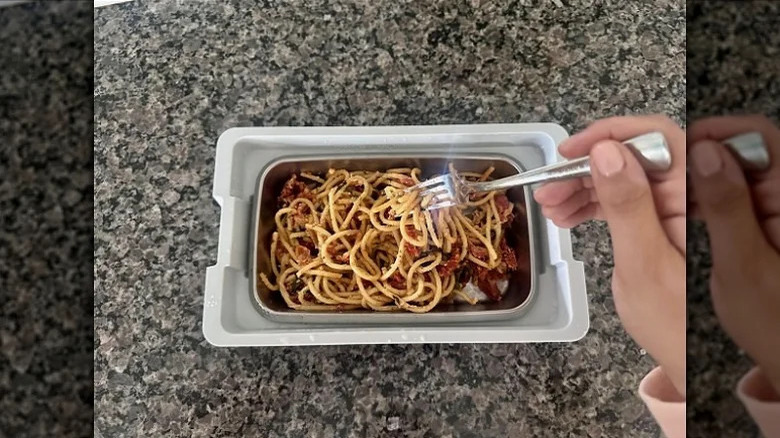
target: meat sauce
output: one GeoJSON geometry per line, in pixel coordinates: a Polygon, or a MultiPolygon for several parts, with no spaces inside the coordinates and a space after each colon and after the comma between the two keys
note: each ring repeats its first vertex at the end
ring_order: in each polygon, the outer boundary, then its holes
{"type": "Polygon", "coordinates": [[[302,181],[298,179],[297,175],[293,175],[285,184],[282,189],[279,199],[280,206],[288,206],[293,200],[300,198],[305,198],[314,201],[314,196],[309,186],[308,186],[302,181]]]}

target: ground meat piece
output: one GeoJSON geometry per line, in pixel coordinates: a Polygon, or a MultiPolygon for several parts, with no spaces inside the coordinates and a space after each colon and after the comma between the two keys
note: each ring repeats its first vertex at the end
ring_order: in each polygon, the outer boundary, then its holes
{"type": "Polygon", "coordinates": [[[405,250],[408,254],[414,258],[416,258],[420,256],[421,250],[420,248],[413,245],[405,241],[404,246],[405,250]]]}
{"type": "Polygon", "coordinates": [[[469,253],[474,257],[480,260],[487,261],[489,257],[489,253],[487,249],[483,246],[474,244],[470,244],[468,248],[469,253]]]}
{"type": "Polygon", "coordinates": [[[509,201],[506,195],[502,195],[495,196],[495,202],[497,211],[499,215],[501,223],[506,223],[511,222],[514,216],[512,210],[513,212],[513,206],[509,201]]]}
{"type": "Polygon", "coordinates": [[[336,249],[336,245],[330,245],[327,249],[328,254],[336,261],[342,263],[348,263],[349,259],[349,253],[341,249],[336,249]]]}
{"type": "Polygon", "coordinates": [[[286,251],[285,247],[281,243],[277,243],[275,254],[277,258],[281,258],[285,253],[286,251]]]}
{"type": "Polygon", "coordinates": [[[310,250],[305,246],[301,245],[297,245],[295,248],[295,257],[298,264],[302,266],[307,264],[312,261],[312,256],[310,250]]]}
{"type": "Polygon", "coordinates": [[[510,271],[517,270],[518,267],[517,258],[513,249],[507,244],[505,239],[502,239],[500,244],[501,258],[502,262],[506,265],[506,269],[510,271]]]}
{"type": "Polygon", "coordinates": [[[297,213],[290,215],[292,226],[295,230],[299,230],[304,228],[307,221],[307,219],[303,214],[297,213]]]}
{"type": "MultiPolygon", "coordinates": [[[[422,249],[413,245],[408,242],[404,242],[405,251],[409,254],[414,258],[419,257],[422,249]]],[[[406,231],[410,238],[418,238],[418,231],[411,225],[406,225],[406,231]]]]}
{"type": "Polygon", "coordinates": [[[480,290],[486,294],[491,299],[495,301],[500,301],[502,297],[497,286],[497,281],[506,277],[497,269],[489,270],[472,262],[469,262],[469,266],[474,275],[473,274],[473,279],[480,290]]]}
{"type": "Polygon", "coordinates": [[[297,175],[293,175],[284,185],[279,198],[280,204],[284,206],[289,205],[294,200],[302,197],[313,201],[314,197],[309,188],[304,182],[297,179],[297,175]]]}
{"type": "Polygon", "coordinates": [[[406,281],[400,272],[396,271],[393,275],[392,274],[388,280],[388,282],[393,288],[398,289],[404,289],[406,286],[406,281]]]}
{"type": "Polygon", "coordinates": [[[313,253],[313,252],[316,248],[316,246],[313,241],[307,238],[304,238],[300,240],[299,239],[298,243],[303,246],[307,248],[309,251],[313,253]]]}
{"type": "Polygon", "coordinates": [[[300,202],[296,204],[295,209],[297,214],[303,215],[308,214],[310,210],[309,206],[306,203],[300,202]]]}
{"type": "Polygon", "coordinates": [[[452,275],[458,265],[460,256],[460,246],[454,247],[447,260],[445,264],[436,267],[437,271],[441,277],[446,277],[452,275]]]}
{"type": "Polygon", "coordinates": [[[485,268],[476,264],[469,260],[468,265],[472,273],[473,273],[473,277],[472,279],[476,281],[480,280],[484,278],[487,271],[485,268]]]}
{"type": "Polygon", "coordinates": [[[478,288],[493,301],[500,301],[502,297],[498,288],[495,280],[489,279],[482,280],[478,280],[477,283],[478,288]]]}
{"type": "Polygon", "coordinates": [[[411,187],[415,185],[414,181],[411,177],[405,176],[403,177],[398,178],[398,182],[405,186],[410,187],[411,187]]]}
{"type": "MultiPolygon", "coordinates": [[[[311,214],[310,207],[306,203],[302,202],[297,202],[293,208],[293,213],[291,213],[291,217],[294,223],[299,223],[306,224],[306,216],[311,214]]],[[[306,187],[302,193],[288,195],[288,198],[294,196],[289,202],[285,201],[281,201],[279,202],[290,204],[294,199],[303,198],[311,199],[313,196],[309,191],[308,187],[303,186],[306,187]]]]}

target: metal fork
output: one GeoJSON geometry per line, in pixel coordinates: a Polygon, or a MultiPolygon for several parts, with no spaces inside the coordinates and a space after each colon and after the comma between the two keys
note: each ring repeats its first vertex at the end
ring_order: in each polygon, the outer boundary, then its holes
{"type": "MultiPolygon", "coordinates": [[[[472,194],[506,189],[530,184],[588,176],[592,173],[588,156],[577,159],[555,163],[537,168],[512,176],[492,181],[478,182],[469,182],[456,175],[448,174],[424,181],[405,190],[409,191],[420,190],[421,199],[427,203],[422,207],[431,210],[449,207],[465,203],[472,194]]],[[[649,172],[662,172],[670,169],[672,160],[669,147],[663,134],[658,131],[638,136],[623,142],[635,154],[643,168],[649,172]]],[[[724,142],[735,154],[742,167],[751,170],[761,170],[768,167],[769,159],[766,147],[760,134],[753,132],[730,138],[724,142]]]]}

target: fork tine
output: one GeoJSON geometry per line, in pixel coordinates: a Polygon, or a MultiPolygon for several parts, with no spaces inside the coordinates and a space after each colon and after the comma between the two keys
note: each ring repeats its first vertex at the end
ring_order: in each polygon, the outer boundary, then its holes
{"type": "Polygon", "coordinates": [[[422,206],[426,208],[431,205],[439,204],[440,203],[455,200],[448,194],[442,194],[441,196],[431,195],[426,196],[421,198],[421,202],[422,206]]]}
{"type": "Polygon", "coordinates": [[[444,208],[451,207],[457,205],[451,200],[448,200],[444,201],[438,202],[428,206],[427,208],[430,210],[434,210],[444,208]]]}
{"type": "Polygon", "coordinates": [[[441,176],[424,181],[417,184],[406,190],[415,189],[420,189],[440,184],[446,184],[447,179],[448,175],[441,175],[441,176]]]}
{"type": "Polygon", "coordinates": [[[451,195],[451,191],[449,187],[445,185],[440,185],[420,192],[420,196],[423,197],[431,195],[435,196],[444,194],[451,195]]]}
{"type": "Polygon", "coordinates": [[[429,209],[433,206],[434,206],[445,203],[454,203],[455,199],[447,197],[448,198],[442,198],[432,197],[434,198],[429,198],[428,202],[422,202],[421,205],[424,208],[429,209]]]}
{"type": "Polygon", "coordinates": [[[452,207],[457,205],[456,198],[457,194],[456,181],[452,174],[446,174],[424,181],[405,190],[407,191],[414,190],[419,190],[419,195],[422,200],[423,208],[430,210],[452,207]]]}

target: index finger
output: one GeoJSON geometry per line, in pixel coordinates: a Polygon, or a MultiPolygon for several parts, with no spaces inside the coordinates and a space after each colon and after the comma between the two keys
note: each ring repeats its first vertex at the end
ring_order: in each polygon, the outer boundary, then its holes
{"type": "Polygon", "coordinates": [[[759,172],[751,172],[746,175],[753,194],[752,200],[763,229],[774,248],[780,249],[780,202],[778,198],[780,184],[780,129],[768,118],[762,115],[743,115],[739,116],[720,116],[706,118],[693,123],[688,133],[691,144],[713,141],[720,143],[724,140],[734,136],[748,132],[757,132],[761,134],[769,155],[770,165],[769,169],[759,172]]]}
{"type": "Polygon", "coordinates": [[[672,158],[672,169],[660,176],[661,180],[676,177],[685,172],[686,148],[685,133],[677,123],[664,115],[650,115],[648,116],[626,116],[612,117],[599,120],[590,125],[584,130],[570,137],[561,143],[559,147],[560,154],[569,159],[587,155],[592,147],[599,141],[606,140],[626,141],[634,137],[654,131],[659,131],[664,135],[669,145],[672,158]]]}
{"type": "Polygon", "coordinates": [[[780,173],[780,131],[770,119],[761,115],[744,115],[742,116],[719,116],[706,118],[693,123],[688,132],[688,139],[691,144],[704,140],[722,141],[731,137],[748,132],[759,132],[762,136],[767,147],[771,167],[765,172],[761,172],[751,176],[760,179],[767,179],[776,178],[780,173]]]}

